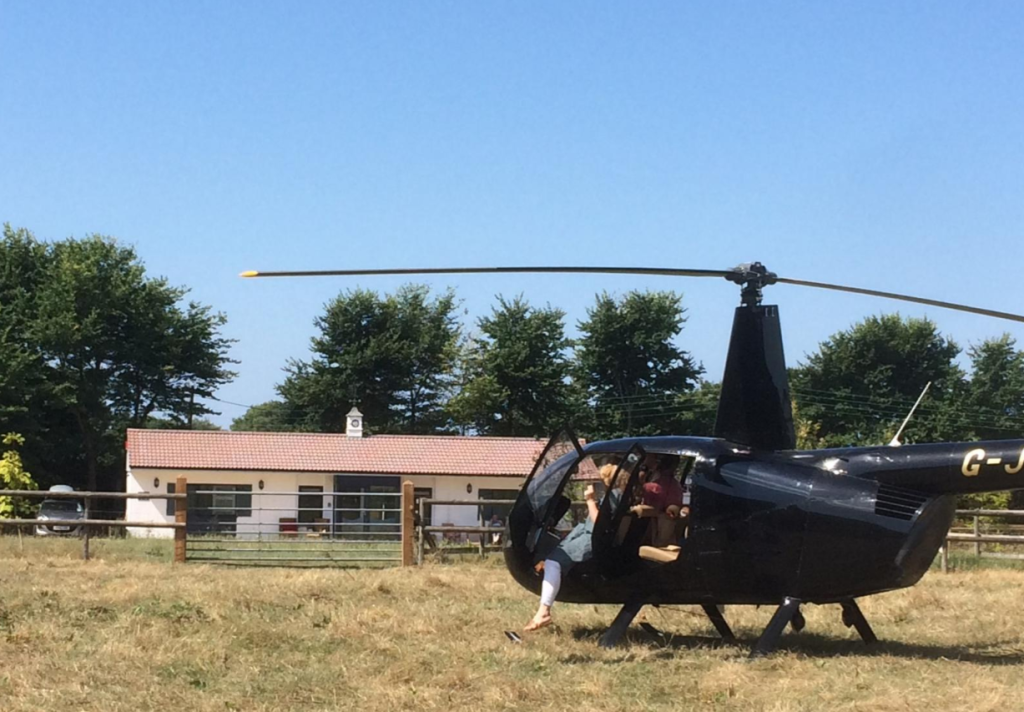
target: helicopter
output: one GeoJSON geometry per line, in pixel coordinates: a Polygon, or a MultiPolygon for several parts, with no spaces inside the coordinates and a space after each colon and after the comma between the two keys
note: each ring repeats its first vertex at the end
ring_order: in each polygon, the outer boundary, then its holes
{"type": "Polygon", "coordinates": [[[740,304],[735,310],[714,430],[710,436],[631,437],[582,444],[568,428],[551,438],[521,489],[507,519],[503,553],[510,575],[529,592],[540,593],[540,564],[561,542],[559,526],[572,508],[566,489],[576,476],[612,462],[617,466],[615,481],[623,483],[621,498],[603,497],[593,526],[591,558],[576,566],[563,578],[557,601],[573,603],[616,604],[622,607],[598,642],[603,648],[616,646],[644,605],[699,605],[723,639],[736,641],[721,607],[737,605],[775,606],[773,616],[750,650],[753,658],[773,652],[786,628],[804,629],[803,604],[839,604],[843,622],[869,644],[878,640],[856,599],[915,585],[929,569],[954,518],[956,495],[1024,488],[1024,439],[797,450],[778,306],[762,304],[765,286],[784,284],[865,294],[1024,322],[1024,316],[902,294],[780,277],[757,261],[726,270],[625,267],[517,267],[243,272],[243,277],[342,276],[501,273],[587,273],[725,278],[741,287],[740,304]],[[643,509],[640,494],[646,461],[661,457],[677,458],[691,498],[685,527],[664,521],[664,514],[643,509]]]}

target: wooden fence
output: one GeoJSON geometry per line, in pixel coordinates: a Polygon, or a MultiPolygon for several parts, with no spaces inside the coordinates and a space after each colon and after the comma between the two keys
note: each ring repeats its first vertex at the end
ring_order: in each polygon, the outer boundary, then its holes
{"type": "MultiPolygon", "coordinates": [[[[81,530],[83,559],[89,559],[90,539],[98,528],[120,528],[135,527],[149,529],[174,529],[174,562],[183,564],[189,559],[188,512],[188,486],[186,478],[180,477],[175,481],[175,494],[146,492],[137,493],[19,490],[0,490],[0,496],[36,499],[59,499],[84,501],[84,516],[80,518],[57,519],[52,517],[7,519],[0,520],[0,526],[25,527],[67,527],[81,530]],[[174,521],[130,521],[123,519],[93,519],[91,515],[93,501],[104,500],[170,500],[174,502],[174,521]]],[[[415,528],[414,523],[414,488],[412,482],[403,482],[400,494],[395,496],[400,502],[398,548],[401,554],[394,557],[394,561],[404,566],[414,565],[415,528]]],[[[194,535],[192,544],[209,544],[209,539],[194,535]]],[[[264,563],[288,564],[288,558],[281,557],[264,563]]],[[[261,563],[250,556],[251,563],[261,563]]],[[[192,558],[197,561],[214,559],[192,558]]],[[[243,559],[233,563],[247,563],[243,559]]],[[[252,493],[270,495],[276,493],[252,493]]],[[[197,509],[197,516],[203,513],[197,509]]]]}
{"type": "Polygon", "coordinates": [[[994,558],[1024,560],[1024,548],[1017,549],[1017,545],[1024,545],[1024,535],[1007,533],[1016,529],[1024,529],[1020,524],[1010,524],[1005,521],[1024,520],[1024,510],[999,510],[972,509],[956,511],[956,519],[947,536],[944,545],[940,551],[940,561],[942,572],[949,572],[949,552],[952,544],[961,543],[969,543],[974,556],[980,558],[994,558]],[[1001,547],[1014,546],[1016,551],[986,551],[984,544],[995,544],[1001,547]],[[969,528],[957,523],[971,522],[969,528]]]}
{"type": "Polygon", "coordinates": [[[84,517],[80,519],[8,519],[0,520],[0,524],[13,526],[50,527],[65,526],[75,528],[82,527],[83,559],[88,560],[90,556],[90,539],[94,527],[106,527],[123,528],[128,527],[173,528],[175,545],[174,562],[185,563],[187,512],[186,478],[178,478],[176,486],[178,494],[155,493],[85,492],[65,492],[30,490],[0,490],[0,496],[26,498],[84,500],[84,517]],[[135,522],[112,519],[91,519],[92,501],[109,499],[170,500],[175,501],[175,522],[135,522]]]}
{"type": "MultiPolygon", "coordinates": [[[[61,492],[29,490],[0,490],[0,496],[46,499],[64,499],[84,501],[84,517],[80,519],[0,519],[0,525],[18,527],[57,526],[82,527],[82,559],[89,559],[90,538],[96,528],[174,528],[174,562],[186,562],[188,513],[187,480],[177,477],[175,493],[61,492]],[[174,522],[150,521],[129,521],[121,519],[95,519],[90,516],[94,500],[174,500],[174,522]]],[[[412,482],[402,482],[400,514],[401,565],[422,564],[427,549],[450,551],[475,551],[482,556],[501,546],[505,529],[489,526],[483,521],[482,508],[488,506],[513,506],[516,500],[419,499],[417,513],[412,482]],[[473,525],[435,525],[427,522],[427,508],[436,504],[478,508],[477,523],[473,525]],[[447,542],[442,546],[434,538],[435,534],[444,537],[476,536],[476,542],[447,542]]],[[[941,570],[946,573],[949,569],[950,545],[967,544],[975,557],[1024,560],[1024,524],[1005,523],[1024,520],[1024,510],[974,510],[956,510],[956,521],[948,533],[940,553],[941,570]],[[1014,547],[1012,551],[985,551],[985,544],[1014,547]],[[1008,533],[1018,529],[1022,534],[1008,533]]],[[[573,508],[584,506],[583,502],[573,502],[573,508]]]]}
{"type": "MultiPolygon", "coordinates": [[[[488,552],[500,549],[503,544],[506,521],[503,520],[501,527],[488,526],[483,519],[483,508],[490,506],[507,506],[510,510],[517,500],[507,499],[444,499],[422,498],[418,502],[416,545],[416,564],[422,565],[426,551],[453,553],[477,553],[483,558],[488,552]],[[423,524],[428,521],[427,508],[435,504],[478,508],[477,523],[473,525],[445,525],[423,524]],[[450,537],[476,537],[476,542],[451,541],[450,537]],[[442,544],[436,541],[434,534],[442,535],[442,544]]],[[[575,501],[570,504],[573,511],[585,512],[586,505],[585,501],[575,501]]]]}

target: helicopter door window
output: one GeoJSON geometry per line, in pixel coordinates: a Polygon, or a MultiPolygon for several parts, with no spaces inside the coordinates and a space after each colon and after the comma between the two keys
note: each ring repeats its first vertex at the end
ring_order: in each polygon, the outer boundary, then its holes
{"type": "Polygon", "coordinates": [[[594,551],[598,558],[606,561],[612,553],[625,548],[646,529],[646,521],[640,516],[630,511],[640,497],[640,470],[645,458],[645,451],[639,446],[634,446],[622,460],[614,479],[613,487],[622,493],[615,497],[605,497],[600,504],[597,520],[594,527],[593,540],[594,551]]]}
{"type": "Polygon", "coordinates": [[[582,449],[573,433],[565,429],[551,438],[534,467],[524,489],[525,496],[537,522],[541,522],[552,499],[560,489],[569,470],[582,455],[582,449]]]}
{"type": "Polygon", "coordinates": [[[526,492],[527,498],[538,522],[543,520],[552,501],[560,491],[563,483],[576,462],[578,457],[574,451],[561,457],[532,480],[527,487],[526,492]]]}
{"type": "Polygon", "coordinates": [[[583,456],[582,449],[574,435],[566,430],[555,435],[546,445],[518,496],[516,502],[508,516],[509,542],[513,548],[522,547],[525,551],[536,552],[547,530],[549,518],[553,512],[559,518],[563,515],[559,511],[561,503],[557,497],[565,480],[573,469],[577,460],[583,456]]]}

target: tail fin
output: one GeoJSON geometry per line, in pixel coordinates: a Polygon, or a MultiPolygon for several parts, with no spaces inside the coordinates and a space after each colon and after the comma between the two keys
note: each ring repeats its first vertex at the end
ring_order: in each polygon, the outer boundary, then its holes
{"type": "Polygon", "coordinates": [[[785,364],[778,308],[773,305],[741,306],[736,309],[715,426],[715,436],[764,450],[782,450],[794,448],[796,442],[787,372],[785,364]]]}

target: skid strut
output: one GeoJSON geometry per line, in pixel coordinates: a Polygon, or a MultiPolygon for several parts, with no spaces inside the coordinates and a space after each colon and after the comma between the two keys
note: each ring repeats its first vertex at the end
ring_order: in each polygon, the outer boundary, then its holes
{"type": "Polygon", "coordinates": [[[601,637],[599,643],[600,647],[607,648],[613,648],[625,633],[632,621],[640,611],[644,604],[643,600],[639,598],[633,598],[626,602],[609,627],[601,637]]]}
{"type": "Polygon", "coordinates": [[[843,623],[848,627],[853,626],[861,636],[866,644],[876,643],[878,640],[866,619],[854,599],[849,599],[841,602],[843,623]]]}
{"type": "Polygon", "coordinates": [[[767,626],[755,644],[749,657],[754,658],[764,657],[775,649],[782,634],[788,624],[792,621],[799,610],[800,600],[790,597],[786,597],[778,608],[767,626]]]}
{"type": "Polygon", "coordinates": [[[798,605],[791,619],[790,624],[794,632],[799,632],[803,630],[806,624],[806,621],[798,605]]]}
{"type": "Polygon", "coordinates": [[[722,613],[716,605],[704,604],[702,608],[718,632],[724,640],[732,642],[736,639],[730,627],[724,617],[722,613]]]}

